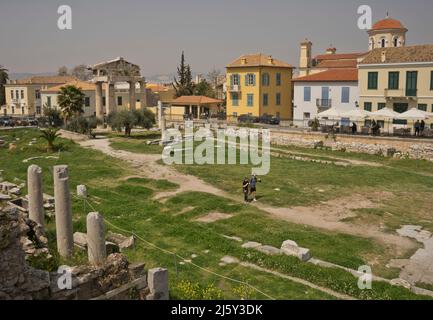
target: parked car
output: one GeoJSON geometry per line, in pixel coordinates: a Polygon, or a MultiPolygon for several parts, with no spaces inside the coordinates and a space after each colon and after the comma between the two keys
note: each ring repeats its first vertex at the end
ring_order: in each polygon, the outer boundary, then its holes
{"type": "Polygon", "coordinates": [[[259,118],[257,117],[246,114],[245,114],[238,116],[238,118],[237,119],[239,123],[257,123],[259,122],[259,118]]]}
{"type": "Polygon", "coordinates": [[[271,115],[263,115],[259,118],[259,122],[261,123],[275,125],[279,125],[280,121],[280,119],[271,115]]]}
{"type": "Polygon", "coordinates": [[[14,122],[12,118],[10,117],[0,117],[0,126],[5,126],[3,127],[10,126],[14,126],[14,122]]]}

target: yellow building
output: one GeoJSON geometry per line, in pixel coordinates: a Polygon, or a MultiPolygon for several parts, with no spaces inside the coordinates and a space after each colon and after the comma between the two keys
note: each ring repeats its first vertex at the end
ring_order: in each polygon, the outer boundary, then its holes
{"type": "Polygon", "coordinates": [[[287,120],[292,118],[292,82],[293,66],[284,62],[262,54],[255,54],[241,56],[227,66],[227,115],[228,119],[246,114],[253,116],[271,115],[276,116],[283,120],[287,120]]]}
{"type": "Polygon", "coordinates": [[[68,82],[76,80],[76,78],[69,76],[36,76],[30,78],[12,81],[10,81],[5,85],[6,105],[1,107],[2,109],[0,112],[1,115],[16,116],[40,116],[42,113],[42,106],[41,91],[58,85],[63,85],[68,82]]]}

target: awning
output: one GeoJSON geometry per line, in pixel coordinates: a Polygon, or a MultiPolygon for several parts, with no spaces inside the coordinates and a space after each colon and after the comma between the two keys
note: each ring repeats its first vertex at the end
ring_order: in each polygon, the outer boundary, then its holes
{"type": "Polygon", "coordinates": [[[340,119],[341,117],[342,112],[341,111],[334,108],[331,108],[318,114],[318,117],[321,118],[336,119],[340,119]]]}
{"type": "Polygon", "coordinates": [[[401,114],[394,111],[389,108],[384,108],[377,111],[370,113],[370,117],[374,119],[380,118],[384,119],[383,118],[395,119],[400,117],[401,115],[401,114]]]}
{"type": "Polygon", "coordinates": [[[369,117],[371,114],[371,112],[366,111],[359,108],[356,108],[349,110],[342,113],[341,116],[345,118],[354,119],[363,119],[369,117]]]}
{"type": "Polygon", "coordinates": [[[412,109],[400,114],[398,118],[400,119],[409,120],[425,120],[430,117],[429,116],[427,112],[420,110],[416,108],[412,108],[412,109]]]}

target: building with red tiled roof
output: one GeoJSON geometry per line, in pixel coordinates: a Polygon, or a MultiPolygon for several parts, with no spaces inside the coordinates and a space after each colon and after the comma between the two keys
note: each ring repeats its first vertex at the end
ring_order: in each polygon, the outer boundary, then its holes
{"type": "Polygon", "coordinates": [[[401,47],[405,46],[406,40],[406,34],[408,30],[400,21],[395,19],[391,18],[387,15],[385,19],[376,22],[368,32],[369,36],[369,51],[378,48],[382,48],[401,47]]]}
{"type": "Polygon", "coordinates": [[[177,119],[176,118],[183,119],[185,115],[190,119],[197,119],[210,116],[215,115],[220,111],[220,107],[224,101],[219,99],[216,99],[205,96],[183,96],[173,99],[170,103],[170,107],[166,114],[170,116],[171,119],[177,119]]]}

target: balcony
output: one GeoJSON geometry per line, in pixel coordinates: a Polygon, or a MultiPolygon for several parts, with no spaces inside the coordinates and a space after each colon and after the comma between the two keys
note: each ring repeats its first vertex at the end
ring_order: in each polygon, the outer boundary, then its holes
{"type": "Polygon", "coordinates": [[[241,86],[239,85],[231,85],[229,88],[229,92],[241,92],[241,86]]]}
{"type": "Polygon", "coordinates": [[[318,109],[318,112],[321,112],[326,110],[332,107],[332,100],[330,99],[316,99],[316,105],[318,109]]]}
{"type": "Polygon", "coordinates": [[[403,99],[412,99],[416,98],[417,94],[417,89],[385,89],[384,92],[384,97],[387,99],[391,100],[396,99],[394,100],[403,99]]]}

